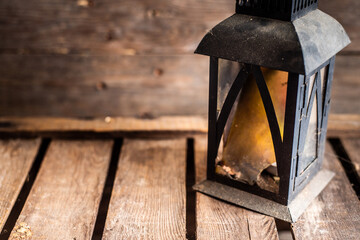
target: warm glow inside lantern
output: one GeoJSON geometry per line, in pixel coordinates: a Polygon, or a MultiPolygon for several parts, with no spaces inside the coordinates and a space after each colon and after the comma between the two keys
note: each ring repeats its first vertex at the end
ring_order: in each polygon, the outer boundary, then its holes
{"type": "Polygon", "coordinates": [[[331,17],[317,9],[317,1],[296,0],[245,1],[236,2],[236,14],[220,23],[207,33],[197,48],[196,53],[210,56],[209,117],[207,179],[194,187],[196,190],[229,202],[291,222],[295,221],[310,203],[321,191],[333,177],[333,173],[320,168],[323,159],[330,100],[330,92],[334,69],[335,55],[350,42],[342,26],[331,17]]]}

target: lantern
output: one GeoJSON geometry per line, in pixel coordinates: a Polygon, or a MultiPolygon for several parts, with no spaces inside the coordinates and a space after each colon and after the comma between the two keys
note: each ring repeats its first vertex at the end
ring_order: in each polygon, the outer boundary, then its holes
{"type": "Polygon", "coordinates": [[[329,171],[321,169],[323,159],[330,102],[330,94],[336,54],[351,42],[342,26],[330,16],[317,9],[318,0],[237,0],[236,5],[236,13],[218,24],[206,34],[194,53],[210,56],[207,170],[207,179],[193,187],[194,189],[214,197],[293,223],[329,182],[334,174],[329,171]]]}

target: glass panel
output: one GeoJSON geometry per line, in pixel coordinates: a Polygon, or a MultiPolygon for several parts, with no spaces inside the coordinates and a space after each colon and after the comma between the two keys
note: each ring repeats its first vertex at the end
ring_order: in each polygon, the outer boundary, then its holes
{"type": "Polygon", "coordinates": [[[316,74],[315,74],[311,76],[307,85],[307,86],[309,89],[306,94],[307,94],[306,97],[307,95],[307,100],[306,102],[308,106],[309,103],[312,89],[314,85],[314,81],[316,76],[316,74]]]}
{"type": "Polygon", "coordinates": [[[241,68],[241,64],[237,62],[227,60],[223,59],[219,59],[218,81],[218,92],[217,97],[218,95],[217,104],[217,115],[219,116],[222,107],[226,98],[227,94],[229,91],[241,68]]]}
{"type": "MultiPolygon", "coordinates": [[[[324,105],[324,98],[326,89],[326,82],[328,75],[328,66],[326,66],[320,70],[320,77],[321,96],[314,95],[313,103],[309,103],[303,111],[307,109],[307,113],[302,113],[306,117],[301,121],[309,121],[307,129],[303,131],[300,141],[301,142],[305,137],[303,150],[300,149],[299,153],[298,174],[302,174],[309,166],[313,161],[317,159],[318,145],[318,134],[320,134],[320,129],[317,128],[318,122],[319,121],[317,112],[320,111],[322,112],[322,109],[318,109],[318,102],[316,101],[321,101],[321,107],[325,106],[324,105]],[[306,135],[303,134],[306,132],[306,135]]],[[[312,79],[315,79],[316,73],[310,78],[309,85],[309,90],[308,97],[310,100],[311,91],[316,91],[317,86],[312,79]]],[[[303,127],[304,123],[301,123],[303,127]]]]}
{"type": "Polygon", "coordinates": [[[308,165],[314,160],[316,159],[317,155],[317,98],[315,94],[315,98],[312,107],[310,115],[309,123],[305,140],[304,150],[303,151],[300,155],[301,156],[301,160],[299,166],[301,170],[301,172],[305,170],[308,165]]]}
{"type": "Polygon", "coordinates": [[[305,141],[302,146],[304,146],[302,151],[301,147],[299,152],[298,173],[300,174],[305,171],[310,164],[316,159],[317,155],[317,131],[318,133],[317,126],[317,103],[318,97],[317,99],[316,91],[317,85],[315,81],[314,81],[318,73],[316,73],[310,77],[310,81],[309,81],[307,94],[308,100],[307,104],[303,110],[304,117],[301,123],[301,137],[300,142],[305,141]],[[311,95],[314,94],[314,99],[311,103],[311,95]],[[307,129],[303,129],[306,125],[308,120],[308,125],[307,129]]]}
{"type": "Polygon", "coordinates": [[[322,99],[321,97],[322,104],[321,104],[323,109],[324,108],[324,104],[326,92],[326,83],[328,76],[328,66],[329,68],[328,64],[326,67],[322,68],[320,72],[321,72],[321,89],[322,99]]]}
{"type": "MultiPolygon", "coordinates": [[[[232,120],[227,122],[228,134],[226,141],[222,141],[223,149],[219,148],[219,154],[217,160],[216,172],[242,182],[252,185],[257,185],[261,188],[274,192],[278,192],[278,186],[279,178],[277,174],[275,153],[270,130],[264,106],[254,77],[250,74],[238,98],[238,103],[233,106],[233,116],[232,120]]],[[[283,133],[285,110],[286,96],[288,73],[281,71],[262,68],[262,71],[272,99],[280,128],[281,137],[283,133]]],[[[224,130],[224,135],[227,134],[224,130]]]]}

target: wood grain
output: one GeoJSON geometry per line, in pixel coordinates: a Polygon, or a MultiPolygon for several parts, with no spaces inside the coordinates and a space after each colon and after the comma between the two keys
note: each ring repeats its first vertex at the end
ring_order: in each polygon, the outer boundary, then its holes
{"type": "MultiPolygon", "coordinates": [[[[0,117],[0,136],[30,136],[53,137],[89,136],[108,137],[135,137],[140,136],[144,138],[152,138],[158,136],[192,136],[196,134],[203,134],[207,133],[207,119],[204,117],[190,116],[164,116],[159,118],[149,119],[144,119],[120,117],[88,118],[90,119],[72,118],[38,117],[0,117]]],[[[327,135],[331,137],[350,137],[360,137],[360,115],[336,114],[331,114],[329,117],[327,135]]]]}
{"type": "Polygon", "coordinates": [[[315,199],[304,213],[292,227],[295,239],[327,239],[340,239],[355,240],[359,239],[360,227],[360,206],[359,201],[348,180],[335,154],[327,142],[325,154],[324,168],[332,171],[336,173],[335,177],[317,198],[315,199]]]}
{"type": "MultiPolygon", "coordinates": [[[[207,133],[207,121],[205,118],[193,116],[165,116],[152,119],[146,119],[119,117],[114,117],[92,118],[88,119],[74,118],[37,117],[27,117],[23,118],[17,117],[0,117],[0,131],[4,132],[42,132],[67,131],[71,132],[78,131],[90,131],[95,133],[106,132],[114,132],[125,131],[123,132],[140,131],[148,132],[155,131],[169,131],[178,132],[176,131],[200,132],[207,133]]],[[[360,115],[359,117],[359,125],[360,123],[360,115]]]]}
{"type": "Polygon", "coordinates": [[[360,138],[341,138],[341,142],[342,142],[345,149],[351,160],[352,165],[353,164],[358,175],[359,177],[360,175],[360,138]]]}
{"type": "MultiPolygon", "coordinates": [[[[207,116],[208,88],[208,58],[204,56],[148,56],[144,57],[134,56],[117,57],[113,56],[41,56],[28,56],[0,55],[0,116],[65,116],[69,117],[108,116],[140,117],[144,116],[155,117],[170,115],[196,115],[207,116]]],[[[357,76],[359,76],[360,56],[338,56],[336,62],[332,93],[331,113],[352,114],[360,114],[360,104],[357,98],[360,94],[360,83],[357,76]]]]}
{"type": "Polygon", "coordinates": [[[70,55],[50,56],[39,55],[35,56],[5,55],[0,55],[0,116],[51,116],[82,117],[93,116],[155,117],[167,115],[196,115],[205,116],[207,112],[208,78],[208,57],[195,55],[185,56],[87,56],[70,55]]]}
{"type": "Polygon", "coordinates": [[[111,151],[111,141],[61,141],[56,140],[52,141],[24,207],[19,217],[15,227],[11,234],[10,239],[16,239],[23,236],[27,239],[90,239],[92,234],[98,207],[105,181],[107,169],[109,164],[111,151]]]}
{"type": "MultiPolygon", "coordinates": [[[[335,62],[334,78],[333,83],[331,95],[331,106],[330,113],[343,114],[345,113],[350,114],[360,114],[360,103],[359,99],[360,93],[360,54],[355,56],[337,56],[335,62]]],[[[357,2],[360,3],[360,1],[357,2]]]]}
{"type": "Polygon", "coordinates": [[[127,0],[117,1],[113,0],[101,1],[84,0],[82,5],[79,1],[43,0],[35,0],[30,3],[19,0],[13,1],[1,1],[0,6],[0,17],[1,21],[0,36],[8,36],[1,39],[1,47],[5,52],[26,53],[94,54],[117,54],[122,55],[145,54],[159,54],[192,53],[201,38],[209,28],[234,12],[235,2],[224,0],[217,1],[213,0],[192,1],[174,0],[127,0]]]}
{"type": "Polygon", "coordinates": [[[40,144],[40,138],[35,140],[0,140],[0,210],[0,233],[12,208],[25,181],[35,157],[40,144]]]}
{"type": "MultiPolygon", "coordinates": [[[[206,31],[223,19],[233,14],[235,2],[231,0],[205,0],[201,1],[179,0],[125,0],[120,2],[112,0],[102,1],[84,0],[78,1],[44,0],[35,0],[30,3],[19,0],[0,1],[0,115],[13,116],[104,116],[108,115],[119,116],[207,115],[207,97],[208,61],[207,57],[193,56],[193,51],[206,31]]],[[[348,31],[353,42],[343,54],[356,54],[352,56],[342,56],[338,58],[333,95],[332,113],[360,113],[359,101],[355,101],[360,88],[357,79],[360,61],[357,53],[360,49],[360,29],[357,13],[360,2],[355,0],[330,0],[320,2],[320,8],[339,19],[348,31]],[[343,75],[352,77],[352,83],[341,79],[343,75]]]]}
{"type": "MultiPolygon", "coordinates": [[[[197,238],[206,240],[209,239],[249,239],[253,240],[278,239],[278,235],[274,218],[270,217],[222,202],[200,193],[196,193],[197,203],[196,207],[197,225],[197,238]]],[[[205,179],[206,165],[206,137],[197,137],[195,140],[196,179],[198,181],[205,179]]]]}
{"type": "Polygon", "coordinates": [[[330,114],[329,117],[328,121],[328,125],[327,136],[330,137],[341,137],[339,136],[348,137],[359,137],[360,135],[360,115],[358,114],[330,114]]]}
{"type": "MultiPolygon", "coordinates": [[[[235,12],[235,2],[226,0],[204,0],[200,1],[180,0],[122,0],[121,2],[112,0],[102,1],[89,1],[36,0],[29,2],[19,0],[0,2],[0,36],[7,36],[0,39],[1,50],[5,52],[25,54],[29,53],[36,54],[40,53],[45,54],[53,53],[62,54],[118,54],[122,55],[141,54],[157,54],[192,53],[201,38],[209,28],[235,12]]],[[[348,49],[352,51],[359,51],[359,24],[357,20],[357,10],[360,6],[357,0],[330,0],[319,4],[321,9],[337,18],[345,27],[354,43],[348,49]]]]}
{"type": "Polygon", "coordinates": [[[107,218],[104,231],[103,239],[185,239],[186,230],[185,227],[185,180],[186,146],[185,139],[177,140],[125,140],[123,146],[116,175],[107,218]]]}

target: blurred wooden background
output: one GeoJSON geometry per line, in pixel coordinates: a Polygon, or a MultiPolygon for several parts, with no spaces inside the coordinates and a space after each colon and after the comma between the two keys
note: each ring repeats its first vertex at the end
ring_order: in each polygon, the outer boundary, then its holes
{"type": "MultiPolygon", "coordinates": [[[[208,58],[194,55],[193,51],[207,30],[223,19],[234,13],[235,0],[93,0],[0,0],[0,116],[55,116],[76,117],[101,116],[152,117],[178,115],[192,115],[207,116],[208,71],[208,58]]],[[[353,43],[339,54],[336,64],[332,106],[332,113],[353,113],[360,114],[360,82],[360,23],[359,18],[360,0],[320,0],[320,9],[336,18],[344,26],[353,43]]]]}

